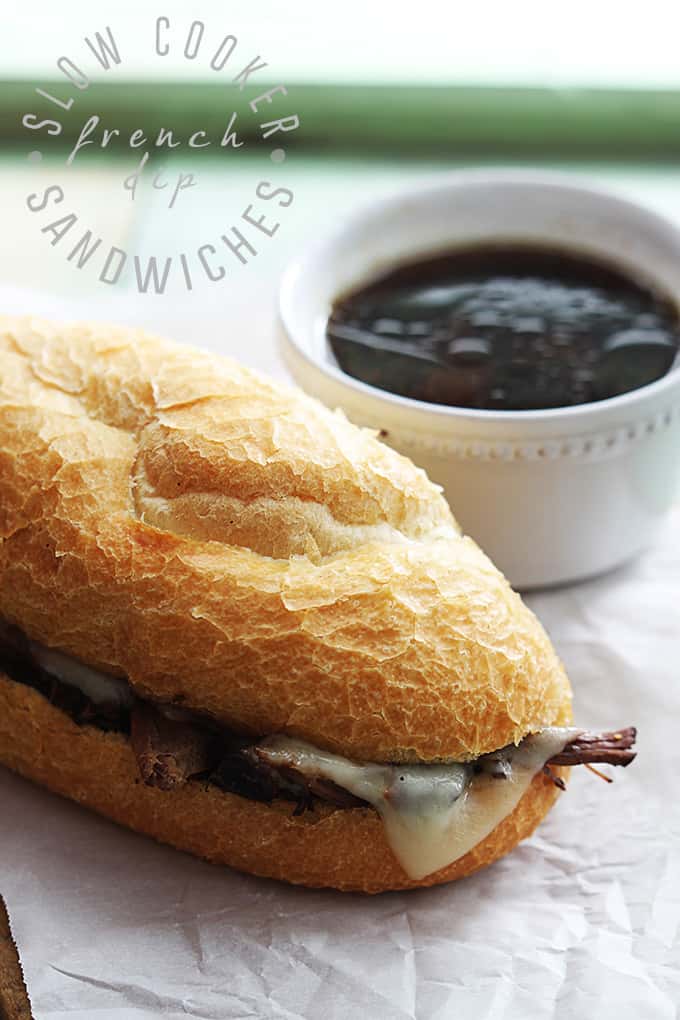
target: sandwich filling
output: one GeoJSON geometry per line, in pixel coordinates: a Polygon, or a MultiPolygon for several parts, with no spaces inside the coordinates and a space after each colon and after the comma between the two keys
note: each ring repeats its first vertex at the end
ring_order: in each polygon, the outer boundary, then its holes
{"type": "Polygon", "coordinates": [[[564,785],[549,766],[597,762],[626,765],[634,759],[635,728],[595,736],[573,727],[549,727],[528,736],[518,743],[468,761],[437,764],[358,763],[281,733],[260,738],[234,733],[213,719],[189,711],[140,699],[126,680],[101,673],[67,655],[34,642],[15,627],[0,622],[0,667],[13,681],[33,687],[78,724],[119,732],[130,740],[143,781],[164,791],[198,778],[233,794],[267,803],[281,797],[295,804],[294,814],[314,809],[320,801],[342,808],[372,808],[380,814],[391,849],[408,875],[417,880],[454,862],[483,840],[514,809],[536,774],[543,769],[560,788],[564,785]]]}

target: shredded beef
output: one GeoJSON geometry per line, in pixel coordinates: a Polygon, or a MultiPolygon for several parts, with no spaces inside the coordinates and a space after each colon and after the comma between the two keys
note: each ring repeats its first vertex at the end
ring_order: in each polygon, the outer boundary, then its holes
{"type": "Polygon", "coordinates": [[[562,752],[552,757],[547,764],[560,765],[572,765],[592,763],[605,763],[613,765],[626,766],[632,762],[637,754],[631,750],[635,743],[637,734],[636,727],[628,727],[621,730],[598,734],[584,732],[564,747],[562,752]]]}
{"type": "Polygon", "coordinates": [[[142,778],[147,785],[169,790],[190,778],[206,772],[214,765],[214,734],[208,730],[176,719],[169,718],[158,708],[137,699],[131,711],[130,739],[142,778]]]}

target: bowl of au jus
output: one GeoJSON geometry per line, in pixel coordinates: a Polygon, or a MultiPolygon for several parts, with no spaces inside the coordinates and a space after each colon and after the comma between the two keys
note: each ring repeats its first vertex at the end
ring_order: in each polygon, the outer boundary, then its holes
{"type": "Polygon", "coordinates": [[[671,223],[635,203],[561,175],[495,171],[445,174],[358,211],[336,232],[315,242],[288,266],[281,284],[279,309],[284,356],[297,383],[331,407],[340,407],[355,423],[378,430],[383,440],[418,463],[442,486],[462,529],[479,543],[517,588],[527,589],[583,579],[620,565],[648,546],[675,498],[680,472],[680,233],[671,223]]]}

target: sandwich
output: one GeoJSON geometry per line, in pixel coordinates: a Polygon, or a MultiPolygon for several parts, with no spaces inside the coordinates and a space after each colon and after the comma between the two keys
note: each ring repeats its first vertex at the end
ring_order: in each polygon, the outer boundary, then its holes
{"type": "Polygon", "coordinates": [[[460,529],[438,487],[407,459],[314,400],[229,360],[120,327],[1,317],[0,322],[0,762],[32,780],[139,832],[216,863],[308,886],[372,892],[431,885],[465,876],[500,857],[533,831],[563,789],[571,766],[600,762],[626,766],[633,758],[634,728],[594,735],[572,724],[569,680],[543,628],[495,567],[460,529]]]}

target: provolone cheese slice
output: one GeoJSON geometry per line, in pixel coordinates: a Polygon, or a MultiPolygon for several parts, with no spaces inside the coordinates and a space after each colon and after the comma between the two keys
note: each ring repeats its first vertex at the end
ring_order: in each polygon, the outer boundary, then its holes
{"type": "Polygon", "coordinates": [[[68,655],[30,640],[29,645],[32,656],[41,668],[64,683],[77,688],[94,703],[101,704],[119,705],[130,708],[134,699],[131,689],[126,680],[108,675],[92,668],[68,655]]]}
{"type": "Polygon", "coordinates": [[[372,805],[382,818],[390,847],[407,874],[414,879],[420,879],[453,863],[484,839],[514,809],[536,774],[550,758],[582,731],[568,728],[548,728],[526,738],[518,746],[504,749],[502,759],[503,769],[494,768],[499,756],[485,756],[472,763],[456,763],[444,765],[397,765],[359,764],[286,736],[273,737],[259,744],[266,750],[268,763],[291,767],[304,774],[329,780],[372,805]]]}

